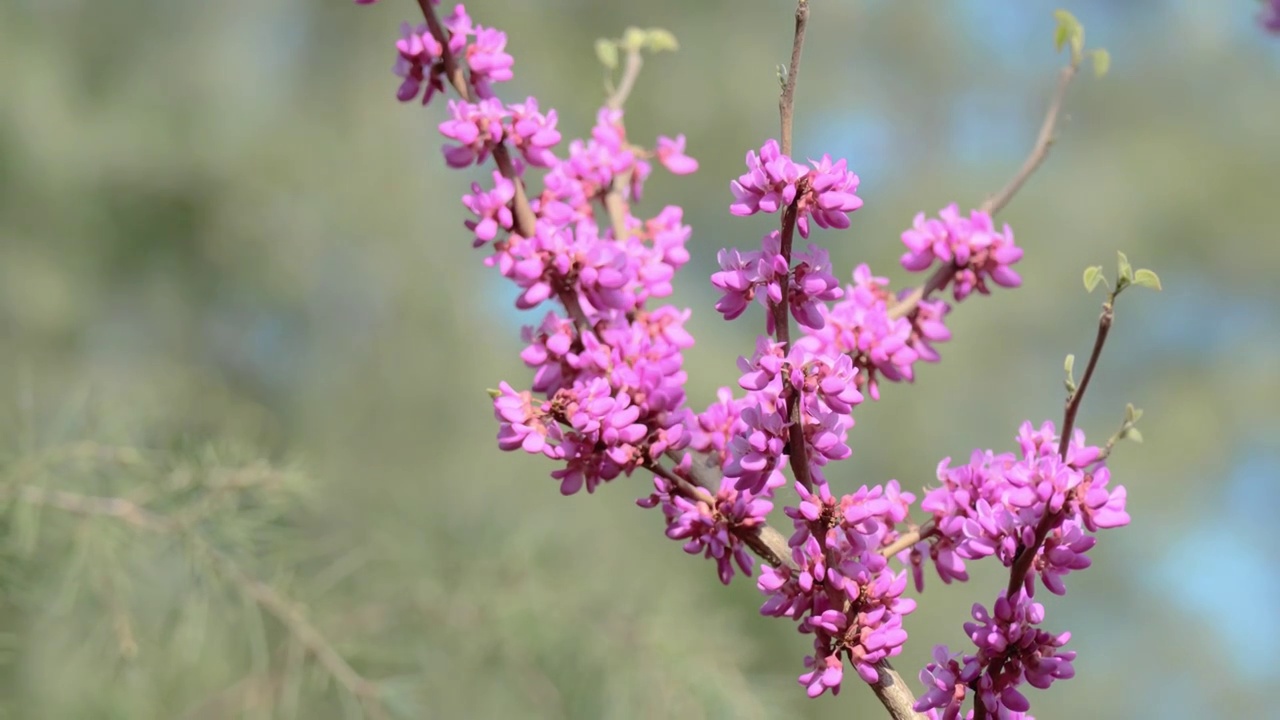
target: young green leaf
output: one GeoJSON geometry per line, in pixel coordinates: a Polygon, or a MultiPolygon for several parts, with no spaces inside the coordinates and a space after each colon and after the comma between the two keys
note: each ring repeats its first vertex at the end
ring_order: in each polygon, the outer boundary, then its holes
{"type": "Polygon", "coordinates": [[[595,49],[596,55],[602,65],[611,70],[616,69],[618,65],[618,48],[616,42],[611,40],[602,38],[595,41],[595,49]]]}
{"type": "Polygon", "coordinates": [[[1134,282],[1134,276],[1132,267],[1126,256],[1123,252],[1118,252],[1118,277],[1121,279],[1130,283],[1134,282]]]}
{"type": "Polygon", "coordinates": [[[1125,416],[1126,424],[1131,424],[1136,422],[1141,417],[1142,411],[1134,406],[1131,402],[1126,405],[1125,416]]]}
{"type": "Polygon", "coordinates": [[[673,33],[667,30],[660,28],[652,28],[648,30],[646,45],[647,49],[654,53],[666,51],[675,52],[678,48],[678,43],[673,33]]]}
{"type": "Polygon", "coordinates": [[[1099,48],[1092,51],[1092,61],[1096,77],[1103,77],[1108,73],[1110,65],[1110,56],[1107,50],[1099,48]]]}
{"type": "Polygon", "coordinates": [[[1133,282],[1138,285],[1159,291],[1161,291],[1162,287],[1159,278],[1153,271],[1144,268],[1136,271],[1133,282]]]}
{"type": "Polygon", "coordinates": [[[1083,279],[1086,290],[1091,293],[1103,278],[1102,273],[1103,268],[1100,266],[1090,266],[1085,269],[1083,279]]]}
{"type": "Polygon", "coordinates": [[[648,35],[642,28],[634,27],[628,27],[624,33],[621,43],[622,47],[628,50],[639,50],[645,45],[648,35]]]}
{"type": "Polygon", "coordinates": [[[1055,47],[1057,51],[1060,51],[1068,41],[1074,42],[1073,38],[1077,35],[1080,29],[1080,25],[1078,21],[1069,11],[1063,9],[1059,9],[1054,12],[1054,17],[1056,22],[1055,35],[1055,47]]]}

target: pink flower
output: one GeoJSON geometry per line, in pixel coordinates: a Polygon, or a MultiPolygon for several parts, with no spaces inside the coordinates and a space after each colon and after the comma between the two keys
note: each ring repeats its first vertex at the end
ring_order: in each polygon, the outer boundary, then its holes
{"type": "Polygon", "coordinates": [[[497,99],[490,98],[474,103],[452,100],[448,104],[452,119],[438,124],[441,134],[459,144],[444,147],[444,156],[449,167],[462,168],[485,161],[496,145],[503,140],[504,134],[503,124],[510,114],[497,99]]]}
{"type": "Polygon", "coordinates": [[[1085,444],[1084,433],[1077,431],[1068,447],[1068,462],[1063,462],[1057,452],[1059,441],[1052,423],[1047,421],[1036,431],[1030,423],[1024,423],[1017,436],[1023,457],[975,450],[968,464],[950,469],[950,458],[944,459],[937,470],[942,486],[928,491],[920,507],[933,514],[936,532],[934,559],[944,583],[963,571],[963,561],[995,556],[1007,567],[1012,566],[1020,548],[1034,544],[1036,528],[1046,516],[1050,518],[1049,533],[1033,561],[1034,573],[1025,578],[1027,596],[1034,595],[1036,572],[1051,592],[1065,594],[1062,576],[1090,565],[1084,554],[1097,542],[1091,534],[1102,528],[1128,524],[1124,487],[1108,488],[1109,471],[1098,463],[1100,449],[1085,444]]]}
{"type": "Polygon", "coordinates": [[[509,81],[513,78],[512,67],[515,60],[504,51],[507,40],[506,34],[494,29],[477,26],[475,30],[475,41],[466,47],[463,57],[470,71],[469,78],[479,98],[493,98],[492,83],[509,81]]]}
{"type": "Polygon", "coordinates": [[[686,137],[682,133],[674,139],[659,135],[657,142],[656,154],[659,161],[672,173],[678,175],[690,174],[698,170],[698,162],[685,154],[686,137]]]}
{"type": "Polygon", "coordinates": [[[988,279],[1003,287],[1019,287],[1022,278],[1010,267],[1021,259],[1024,251],[1015,245],[1012,231],[1006,224],[1002,232],[995,230],[990,214],[975,209],[967,219],[960,215],[954,203],[941,210],[937,219],[927,219],[923,213],[917,214],[912,228],[902,233],[902,240],[909,250],[901,259],[902,265],[909,271],[924,271],[938,261],[953,267],[954,274],[950,281],[956,301],[961,300],[973,292],[990,293],[986,283],[988,279]]]}
{"type": "Polygon", "coordinates": [[[751,215],[757,212],[776,213],[796,201],[797,209],[797,227],[802,237],[810,237],[809,217],[822,228],[849,228],[849,214],[862,206],[862,200],[855,195],[859,181],[858,176],[848,171],[844,159],[834,162],[827,154],[819,161],[810,161],[811,169],[782,154],[777,142],[771,139],[757,153],[751,150],[745,159],[749,171],[730,184],[735,201],[729,208],[734,215],[751,215]]]}
{"type": "Polygon", "coordinates": [[[509,204],[515,196],[515,187],[512,181],[502,176],[498,171],[493,171],[494,189],[486,191],[477,183],[471,183],[471,193],[463,197],[462,201],[464,206],[480,219],[464,221],[465,226],[475,234],[474,247],[478,247],[497,238],[499,231],[511,231],[514,220],[509,204]]]}
{"type": "MultiPolygon", "coordinates": [[[[737,489],[729,479],[723,479],[712,502],[687,497],[679,492],[677,487],[664,478],[655,476],[654,481],[656,492],[637,501],[640,506],[649,508],[661,506],[667,523],[666,535],[672,539],[685,541],[684,550],[690,554],[700,554],[716,561],[720,580],[727,585],[731,582],[735,567],[748,577],[752,574],[753,560],[747,548],[735,531],[761,525],[774,505],[770,500],[775,488],[784,482],[782,475],[777,474],[763,486],[760,494],[737,489]]],[[[681,467],[686,470],[692,459],[686,455],[681,467]]]]}
{"type": "Polygon", "coordinates": [[[734,215],[750,215],[762,211],[768,213],[778,212],[793,201],[798,191],[797,184],[810,171],[782,154],[776,141],[768,140],[758,154],[753,150],[748,152],[745,160],[749,171],[730,184],[736,202],[729,207],[734,215]]]}
{"type": "Polygon", "coordinates": [[[508,105],[511,116],[510,125],[505,139],[513,145],[530,165],[541,167],[550,167],[557,161],[550,149],[560,142],[561,136],[556,128],[557,116],[555,110],[551,110],[545,115],[539,112],[536,99],[530,97],[524,103],[508,105]]]}

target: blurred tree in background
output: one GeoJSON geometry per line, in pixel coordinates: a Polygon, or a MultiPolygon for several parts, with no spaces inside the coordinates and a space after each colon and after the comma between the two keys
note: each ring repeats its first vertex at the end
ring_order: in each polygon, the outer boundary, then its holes
{"type": "MultiPolygon", "coordinates": [[[[486,388],[524,375],[513,299],[471,249],[459,202],[468,178],[444,171],[435,126],[441,114],[395,102],[391,42],[413,3],[191,2],[16,0],[0,6],[0,636],[0,712],[11,718],[553,718],[727,718],[880,716],[875,698],[853,684],[838,699],[807,700],[794,682],[807,644],[788,624],[758,617],[760,597],[748,582],[722,589],[706,562],[684,556],[632,502],[650,488],[641,476],[565,500],[538,460],[499,453],[486,388]]],[[[1038,717],[1261,717],[1280,673],[1279,538],[1269,512],[1279,502],[1280,252],[1274,213],[1280,178],[1280,42],[1254,26],[1255,3],[1065,2],[1114,60],[1109,77],[1075,84],[1053,156],[1004,215],[1025,248],[1024,287],[958,308],[943,361],[859,412],[852,459],[829,477],[836,488],[897,478],[910,490],[932,483],[937,460],[982,447],[1011,450],[1018,421],[1059,417],[1062,355],[1086,348],[1098,304],[1079,290],[1082,267],[1110,263],[1116,248],[1161,273],[1167,291],[1125,305],[1081,421],[1093,440],[1106,439],[1129,399],[1145,408],[1145,446],[1121,446],[1110,466],[1128,490],[1133,525],[1101,546],[1066,602],[1046,602],[1080,654],[1077,678],[1036,697],[1038,717]]],[[[843,155],[861,176],[865,203],[849,232],[820,234],[842,275],[862,260],[897,279],[898,235],[917,211],[976,204],[1006,181],[1030,147],[1054,79],[1051,3],[816,2],[797,103],[797,156],[843,155]]],[[[763,224],[728,216],[729,190],[747,149],[776,134],[776,66],[789,55],[791,2],[623,2],[476,0],[472,16],[508,31],[517,74],[509,98],[532,94],[559,111],[566,138],[587,133],[604,94],[591,43],[631,25],[669,27],[683,48],[649,63],[629,104],[628,127],[638,137],[684,132],[702,170],[690,177],[654,176],[642,208],[680,203],[695,232],[674,303],[692,307],[689,404],[704,407],[752,345],[756,323],[722,323],[707,279],[718,248],[758,237],[763,224]]],[[[967,586],[931,587],[896,666],[913,681],[934,643],[956,643],[971,602],[988,600],[998,572],[984,567],[967,586]]]]}

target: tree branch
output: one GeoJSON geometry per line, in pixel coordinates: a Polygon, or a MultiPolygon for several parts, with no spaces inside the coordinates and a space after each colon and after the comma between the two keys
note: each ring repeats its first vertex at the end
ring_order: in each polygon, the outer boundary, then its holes
{"type": "Polygon", "coordinates": [[[1001,191],[986,200],[981,207],[983,211],[994,215],[1004,208],[1046,158],[1055,138],[1056,128],[1068,87],[1078,71],[1079,64],[1074,58],[1071,63],[1060,70],[1057,85],[1039,132],[1035,145],[1018,172],[1001,191]]]}
{"type": "Polygon", "coordinates": [[[795,28],[790,62],[779,101],[781,130],[780,147],[782,155],[791,155],[792,145],[794,110],[794,96],[799,70],[809,12],[808,0],[798,0],[795,15],[795,28]]]}
{"type": "Polygon", "coordinates": [[[623,106],[633,89],[643,65],[643,58],[639,47],[626,47],[626,61],[621,79],[616,89],[612,91],[606,100],[606,107],[612,110],[620,110],[623,106]]]}
{"type": "MultiPolygon", "coordinates": [[[[998,192],[990,197],[980,206],[980,210],[994,216],[1004,209],[1031,176],[1045,160],[1055,140],[1055,135],[1068,87],[1078,72],[1079,63],[1074,60],[1060,70],[1057,84],[1033,147],[1015,176],[998,192]]],[[[940,268],[920,287],[891,307],[888,313],[891,320],[907,316],[915,309],[919,302],[946,285],[954,274],[955,268],[948,265],[940,268]]]]}
{"type": "Polygon", "coordinates": [[[110,518],[149,532],[181,536],[198,552],[206,557],[237,589],[277,619],[291,634],[341,686],[364,704],[373,717],[385,717],[378,685],[359,674],[302,613],[298,605],[275,589],[251,576],[228,556],[210,544],[200,535],[176,520],[153,512],[136,503],[121,498],[92,496],[22,484],[13,490],[18,499],[29,504],[53,508],[80,516],[110,518]]]}
{"type": "MultiPolygon", "coordinates": [[[[1058,454],[1065,463],[1078,412],[1099,360],[1114,318],[1114,302],[1117,295],[1114,291],[1103,306],[1093,347],[1085,373],[1078,387],[1072,391],[1066,401],[1058,449],[1058,454]]],[[[1024,583],[1039,550],[1043,545],[1048,534],[1061,517],[1061,513],[1050,512],[1046,507],[1046,512],[1037,525],[1032,544],[1019,550],[1012,565],[1006,596],[1012,597],[1019,586],[1024,583]]]]}
{"type": "Polygon", "coordinates": [[[879,681],[871,685],[872,690],[889,713],[892,720],[923,720],[925,716],[915,711],[914,706],[916,699],[902,678],[887,659],[877,663],[876,668],[879,674],[879,681]]]}

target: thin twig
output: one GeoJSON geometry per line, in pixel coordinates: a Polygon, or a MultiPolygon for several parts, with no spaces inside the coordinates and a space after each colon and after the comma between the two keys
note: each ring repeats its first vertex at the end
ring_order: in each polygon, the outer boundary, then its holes
{"type": "Polygon", "coordinates": [[[1070,64],[1062,68],[1059,74],[1058,82],[1035,143],[1031,152],[1018,172],[1000,192],[986,200],[981,207],[983,211],[994,215],[1004,208],[1046,158],[1055,138],[1056,127],[1064,102],[1068,87],[1078,71],[1079,65],[1074,59],[1070,64]]]}
{"type": "MultiPolygon", "coordinates": [[[[1045,160],[1054,141],[1057,127],[1068,87],[1078,72],[1079,64],[1074,60],[1059,71],[1058,81],[1034,145],[1019,170],[1003,189],[987,199],[979,208],[993,216],[1003,210],[1031,176],[1045,160]]],[[[919,302],[946,285],[954,274],[955,268],[948,265],[940,268],[929,278],[925,285],[917,289],[889,309],[890,320],[907,316],[915,309],[919,302]]]]}
{"type": "MultiPolygon", "coordinates": [[[[1099,360],[1114,318],[1114,303],[1116,295],[1113,291],[1108,301],[1104,303],[1093,348],[1083,377],[1078,387],[1072,391],[1066,401],[1058,449],[1058,454],[1065,463],[1078,412],[1099,360]]],[[[1037,526],[1032,544],[1020,549],[1013,562],[1006,596],[1012,598],[1018,587],[1024,583],[1039,550],[1051,529],[1061,517],[1061,513],[1051,512],[1047,510],[1037,526]]]]}
{"type": "Polygon", "coordinates": [[[933,535],[936,530],[933,520],[931,518],[918,528],[904,533],[893,543],[880,549],[878,553],[887,558],[892,557],[905,550],[910,548],[919,542],[933,535]]]}
{"type": "Polygon", "coordinates": [[[620,110],[623,106],[633,89],[643,65],[643,60],[640,48],[636,47],[628,47],[626,51],[626,61],[620,83],[606,100],[606,107],[612,110],[620,110]]]}
{"type": "Polygon", "coordinates": [[[809,12],[808,0],[798,0],[795,15],[795,28],[790,63],[779,101],[781,131],[780,148],[783,155],[790,156],[792,149],[792,144],[794,113],[794,96],[799,70],[809,12]]]}
{"type": "MultiPolygon", "coordinates": [[[[623,195],[624,190],[631,181],[633,171],[629,170],[620,175],[614,176],[607,191],[604,196],[603,201],[616,241],[623,241],[628,237],[627,219],[630,213],[628,205],[623,195]]],[[[621,81],[606,99],[605,106],[612,110],[621,110],[633,89],[643,65],[643,57],[639,47],[629,47],[626,51],[626,60],[621,81]]]]}
{"type": "MultiPolygon", "coordinates": [[[[781,138],[781,154],[789,156],[792,150],[794,115],[794,100],[809,13],[808,0],[798,0],[795,12],[795,25],[791,57],[786,78],[779,99],[779,107],[781,138]]],[[[804,189],[799,188],[795,198],[783,212],[780,234],[780,252],[789,271],[779,278],[780,300],[770,308],[776,340],[790,350],[790,272],[793,240],[799,213],[798,204],[804,189]]],[[[812,489],[803,424],[803,412],[799,405],[799,396],[795,389],[791,387],[786,400],[789,428],[788,448],[789,461],[793,476],[807,491],[812,489]]]]}

